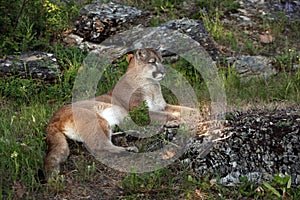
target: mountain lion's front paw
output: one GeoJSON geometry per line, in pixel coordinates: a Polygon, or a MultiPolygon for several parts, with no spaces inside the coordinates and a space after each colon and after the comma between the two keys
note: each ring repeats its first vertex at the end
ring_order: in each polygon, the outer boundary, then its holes
{"type": "Polygon", "coordinates": [[[137,147],[133,146],[129,147],[126,147],[125,149],[130,152],[138,153],[139,151],[137,147]]]}

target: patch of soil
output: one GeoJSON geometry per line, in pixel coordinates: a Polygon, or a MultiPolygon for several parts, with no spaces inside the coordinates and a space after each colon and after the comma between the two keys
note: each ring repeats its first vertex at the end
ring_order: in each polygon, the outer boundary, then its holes
{"type": "Polygon", "coordinates": [[[37,199],[89,199],[106,200],[115,199],[123,194],[123,189],[120,181],[123,180],[127,173],[123,173],[110,168],[98,161],[87,151],[83,145],[69,141],[70,147],[70,155],[66,162],[62,164],[61,175],[62,179],[56,183],[49,182],[44,184],[43,192],[39,192],[38,194],[32,194],[37,199]]]}

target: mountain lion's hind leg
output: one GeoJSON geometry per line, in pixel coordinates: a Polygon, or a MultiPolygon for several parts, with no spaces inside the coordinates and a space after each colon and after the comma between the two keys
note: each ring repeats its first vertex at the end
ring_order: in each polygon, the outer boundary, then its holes
{"type": "MultiPolygon", "coordinates": [[[[88,134],[85,134],[81,136],[82,141],[83,140],[86,147],[93,155],[97,157],[97,156],[107,152],[114,153],[120,153],[128,151],[132,151],[136,152],[138,151],[136,147],[122,147],[114,145],[111,141],[111,128],[106,120],[99,115],[96,115],[96,118],[91,118],[87,117],[84,119],[90,119],[85,123],[85,127],[84,130],[79,130],[80,132],[87,131],[88,134]]],[[[82,123],[82,120],[79,122],[82,123]]]]}

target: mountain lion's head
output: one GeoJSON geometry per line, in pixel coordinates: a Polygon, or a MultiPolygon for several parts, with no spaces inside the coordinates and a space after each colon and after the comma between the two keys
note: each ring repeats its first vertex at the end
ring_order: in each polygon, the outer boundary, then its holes
{"type": "Polygon", "coordinates": [[[145,78],[150,79],[157,81],[159,81],[163,79],[165,75],[165,71],[164,67],[162,63],[162,58],[155,50],[148,48],[144,49],[139,49],[136,53],[135,55],[130,62],[127,71],[128,72],[132,70],[141,75],[145,78]]]}

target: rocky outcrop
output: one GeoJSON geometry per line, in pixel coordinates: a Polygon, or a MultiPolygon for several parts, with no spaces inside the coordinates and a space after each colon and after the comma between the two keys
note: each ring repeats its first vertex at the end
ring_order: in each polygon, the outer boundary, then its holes
{"type": "MultiPolygon", "coordinates": [[[[142,44],[153,48],[162,50],[162,55],[165,56],[171,56],[170,51],[163,51],[166,48],[175,50],[179,48],[175,46],[179,43],[182,37],[187,37],[194,42],[198,42],[202,46],[204,50],[208,52],[212,59],[216,61],[221,57],[219,52],[215,45],[213,40],[207,32],[204,25],[201,21],[184,18],[169,21],[156,27],[150,27],[136,26],[126,31],[121,32],[117,37],[124,38],[119,40],[113,39],[107,38],[107,40],[100,44],[93,42],[85,41],[85,39],[75,34],[71,34],[65,38],[65,42],[77,45],[83,49],[87,49],[88,51],[95,50],[99,53],[104,50],[110,48],[115,47],[118,52],[117,47],[122,47],[122,52],[119,54],[126,53],[132,50],[132,44],[136,48],[142,48],[142,44]],[[177,30],[182,36],[178,37],[177,30]],[[113,40],[116,42],[111,42],[113,40]]],[[[185,47],[189,46],[188,44],[184,44],[185,47]]]]}
{"type": "Polygon", "coordinates": [[[194,139],[189,144],[188,156],[195,171],[203,176],[208,175],[212,178],[220,177],[220,183],[227,185],[232,185],[240,182],[240,178],[245,177],[249,180],[259,184],[264,180],[271,180],[273,176],[279,173],[291,176],[293,185],[300,185],[300,107],[296,106],[290,108],[270,110],[252,110],[241,112],[238,111],[227,114],[227,118],[223,132],[231,136],[228,138],[215,144],[215,145],[205,157],[202,153],[202,143],[201,139],[194,139]]]}
{"type": "Polygon", "coordinates": [[[29,52],[23,54],[19,56],[8,56],[4,59],[0,59],[0,76],[4,77],[13,75],[17,77],[39,79],[47,81],[52,81],[58,78],[60,71],[59,66],[56,59],[53,54],[42,52],[29,52]]]}
{"type": "Polygon", "coordinates": [[[106,3],[101,3],[101,1],[97,1],[97,2],[87,5],[80,11],[80,16],[75,23],[73,33],[81,37],[86,41],[94,42],[99,43],[111,36],[117,33],[128,29],[136,25],[142,24],[144,25],[148,24],[150,12],[146,11],[139,10],[136,8],[113,3],[112,2],[106,3]]]}

